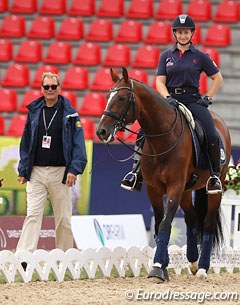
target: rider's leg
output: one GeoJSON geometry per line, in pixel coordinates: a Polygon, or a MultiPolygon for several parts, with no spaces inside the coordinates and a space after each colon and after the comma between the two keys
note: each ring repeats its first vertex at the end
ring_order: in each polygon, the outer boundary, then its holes
{"type": "Polygon", "coordinates": [[[213,176],[210,177],[207,187],[208,194],[213,194],[222,193],[222,185],[220,179],[219,180],[220,174],[220,151],[218,139],[215,143],[208,145],[208,151],[209,157],[212,167],[213,172],[213,176]]]}
{"type": "Polygon", "coordinates": [[[208,194],[215,194],[222,193],[222,185],[220,179],[219,180],[220,174],[220,151],[217,134],[214,122],[212,117],[209,111],[206,107],[199,105],[195,103],[190,103],[192,104],[187,105],[190,110],[195,118],[199,119],[205,131],[207,144],[207,152],[209,156],[210,166],[210,177],[207,182],[206,189],[208,194]]]}
{"type": "Polygon", "coordinates": [[[133,158],[133,164],[132,171],[127,174],[123,179],[121,183],[121,187],[127,190],[134,191],[141,191],[143,182],[143,178],[142,177],[140,164],[142,149],[144,141],[142,130],[138,134],[134,150],[136,151],[133,158]]]}

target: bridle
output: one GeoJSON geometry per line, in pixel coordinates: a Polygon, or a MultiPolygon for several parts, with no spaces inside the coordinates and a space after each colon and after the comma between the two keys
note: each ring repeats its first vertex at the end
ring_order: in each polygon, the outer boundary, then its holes
{"type": "Polygon", "coordinates": [[[123,86],[121,87],[115,87],[110,89],[110,92],[117,92],[121,90],[126,89],[130,91],[130,95],[128,99],[128,103],[127,103],[126,107],[121,115],[118,114],[114,112],[108,110],[104,110],[103,113],[103,115],[105,115],[117,120],[114,130],[114,137],[118,130],[122,130],[122,131],[126,129],[125,122],[127,117],[129,113],[130,108],[133,107],[133,123],[136,119],[136,111],[135,106],[136,108],[134,93],[134,88],[132,79],[130,79],[131,83],[130,82],[130,87],[123,86]]]}

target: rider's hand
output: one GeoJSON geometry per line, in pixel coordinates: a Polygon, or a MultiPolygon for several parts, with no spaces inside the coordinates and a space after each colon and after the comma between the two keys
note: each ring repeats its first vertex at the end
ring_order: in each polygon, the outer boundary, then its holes
{"type": "Polygon", "coordinates": [[[167,103],[168,101],[169,105],[176,107],[178,105],[178,101],[174,98],[172,96],[168,96],[167,99],[167,103]]]}
{"type": "Polygon", "coordinates": [[[205,96],[203,97],[197,101],[197,104],[201,105],[207,108],[208,106],[212,104],[211,100],[212,99],[207,96],[205,96]]]}

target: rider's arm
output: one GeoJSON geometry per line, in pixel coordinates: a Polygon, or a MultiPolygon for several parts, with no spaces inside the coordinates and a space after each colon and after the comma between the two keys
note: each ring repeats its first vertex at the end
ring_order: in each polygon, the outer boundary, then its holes
{"type": "Polygon", "coordinates": [[[217,72],[216,74],[210,76],[210,77],[212,80],[212,82],[210,88],[208,90],[206,95],[210,97],[213,97],[218,91],[223,81],[223,76],[222,78],[221,72],[217,72]]]}
{"type": "Polygon", "coordinates": [[[162,97],[167,98],[165,97],[170,96],[170,92],[169,94],[167,87],[166,86],[166,81],[167,77],[163,75],[161,75],[156,77],[156,86],[157,90],[162,97]]]}

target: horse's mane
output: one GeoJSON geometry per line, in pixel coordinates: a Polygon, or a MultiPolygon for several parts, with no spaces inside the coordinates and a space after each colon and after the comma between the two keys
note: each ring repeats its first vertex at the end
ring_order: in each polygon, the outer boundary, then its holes
{"type": "Polygon", "coordinates": [[[166,102],[164,98],[155,90],[150,86],[147,84],[146,83],[134,78],[129,78],[132,80],[137,82],[141,84],[149,90],[154,97],[160,102],[166,102]]]}

